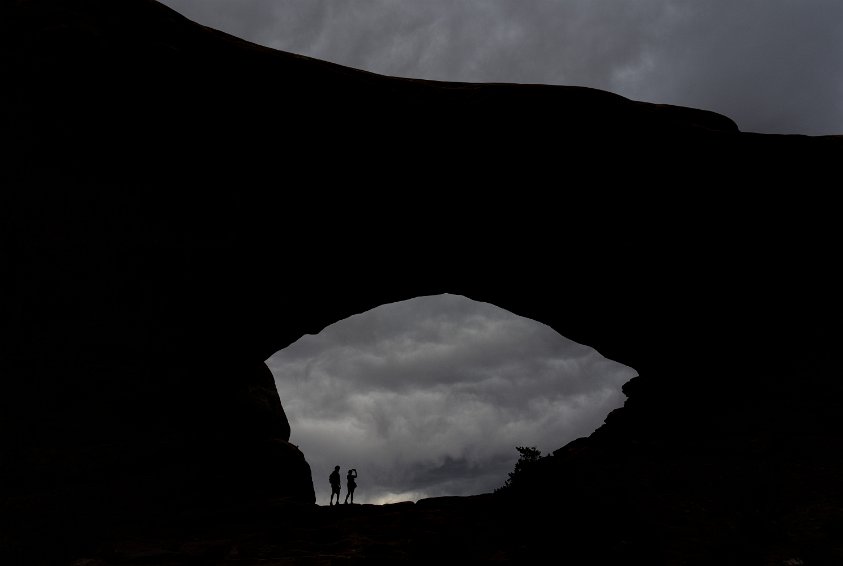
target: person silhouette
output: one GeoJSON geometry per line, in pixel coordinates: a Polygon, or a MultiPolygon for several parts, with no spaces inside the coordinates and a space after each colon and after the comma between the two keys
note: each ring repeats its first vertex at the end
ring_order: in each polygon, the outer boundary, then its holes
{"type": "Polygon", "coordinates": [[[333,505],[333,497],[336,493],[336,504],[339,505],[339,500],[341,488],[341,480],[339,471],[341,466],[335,466],[334,471],[329,475],[329,480],[331,487],[331,497],[330,501],[329,506],[333,505]]]}
{"type": "Polygon", "coordinates": [[[356,469],[349,469],[347,476],[347,494],[345,500],[345,504],[349,504],[349,495],[351,498],[351,504],[353,504],[354,491],[357,486],[356,482],[357,474],[356,469]]]}

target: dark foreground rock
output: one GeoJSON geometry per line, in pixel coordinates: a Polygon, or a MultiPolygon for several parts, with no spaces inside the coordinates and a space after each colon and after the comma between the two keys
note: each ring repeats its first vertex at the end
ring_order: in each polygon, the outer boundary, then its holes
{"type": "MultiPolygon", "coordinates": [[[[627,388],[631,400],[597,434],[556,454],[530,490],[512,496],[521,513],[474,512],[474,503],[427,517],[424,505],[359,511],[376,525],[391,513],[421,520],[421,530],[445,541],[443,549],[485,559],[512,558],[523,547],[541,557],[557,556],[559,531],[573,547],[667,563],[833,563],[840,558],[841,469],[839,220],[830,194],[843,152],[841,137],[775,136],[740,132],[730,119],[707,111],[642,103],[590,88],[446,83],[385,77],[267,49],[195,24],[151,0],[23,0],[0,2],[0,63],[2,116],[0,332],[0,542],[10,564],[91,557],[108,562],[184,560],[184,534],[196,527],[201,546],[256,520],[255,535],[287,557],[283,548],[315,548],[301,525],[323,522],[323,510],[311,510],[313,487],[306,459],[290,441],[289,425],[264,360],[302,335],[381,304],[439,292],[459,293],[534,318],[640,372],[627,388]],[[165,545],[139,544],[147,558],[103,554],[103,540],[130,541],[147,530],[174,533],[165,545]],[[261,509],[278,500],[290,508],[283,539],[261,509]],[[448,518],[465,512],[475,534],[459,546],[448,518]],[[497,536],[498,519],[514,535],[497,536]],[[545,496],[555,514],[546,520],[545,496]]],[[[391,556],[427,556],[424,551],[384,535],[382,550],[391,556]]],[[[350,549],[345,522],[334,539],[350,549]]]]}
{"type": "MultiPolygon", "coordinates": [[[[702,497],[669,503],[675,507],[671,524],[660,525],[632,520],[622,499],[606,505],[607,496],[586,499],[569,490],[565,498],[550,496],[531,503],[489,494],[469,497],[441,498],[387,505],[340,505],[331,508],[274,501],[253,509],[230,509],[227,513],[163,519],[154,524],[137,525],[129,529],[113,528],[64,547],[61,556],[54,544],[44,562],[80,566],[227,564],[303,564],[396,563],[408,564],[451,563],[480,563],[663,564],[839,564],[840,539],[819,539],[816,525],[832,518],[817,508],[810,520],[802,518],[803,533],[780,524],[760,514],[751,518],[755,526],[738,524],[750,518],[722,513],[723,509],[705,509],[711,502],[702,497]]],[[[655,498],[648,503],[655,508],[666,504],[655,498]]],[[[594,485],[587,481],[579,487],[589,490],[594,485]]],[[[24,559],[38,557],[37,551],[24,559]]]]}
{"type": "Polygon", "coordinates": [[[114,532],[68,554],[67,562],[76,566],[224,564],[266,564],[433,563],[472,563],[476,562],[521,563],[543,560],[598,564],[613,560],[630,561],[646,558],[626,540],[616,540],[602,532],[599,537],[579,530],[570,512],[548,510],[547,517],[539,519],[535,511],[508,505],[489,494],[464,498],[435,499],[380,506],[366,505],[343,505],[332,507],[281,505],[266,505],[257,513],[242,513],[193,519],[188,524],[165,520],[152,527],[114,532]],[[552,545],[544,538],[552,535],[552,545]]]}

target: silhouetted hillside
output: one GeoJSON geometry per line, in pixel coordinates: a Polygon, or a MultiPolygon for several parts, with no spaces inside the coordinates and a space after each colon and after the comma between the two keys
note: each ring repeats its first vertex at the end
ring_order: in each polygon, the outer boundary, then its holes
{"type": "Polygon", "coordinates": [[[4,274],[0,296],[0,376],[0,539],[9,563],[59,563],[89,557],[107,564],[212,562],[265,559],[347,560],[361,547],[365,558],[416,561],[454,553],[457,558],[513,561],[570,556],[586,561],[624,558],[664,564],[834,563],[841,560],[840,282],[837,208],[829,198],[843,151],[841,137],[747,135],[725,117],[701,110],[641,103],[593,88],[447,83],[384,77],[254,45],[196,24],[151,0],[8,0],[0,3],[0,57],[4,188],[0,203],[4,274]],[[264,359],[303,335],[380,304],[443,291],[460,294],[530,317],[640,372],[627,386],[628,402],[595,434],[557,451],[529,489],[505,500],[484,498],[380,509],[361,507],[359,522],[316,508],[307,457],[291,444],[289,425],[264,359]],[[144,557],[125,549],[137,535],[144,557]],[[201,541],[197,556],[185,540],[201,541]]]}

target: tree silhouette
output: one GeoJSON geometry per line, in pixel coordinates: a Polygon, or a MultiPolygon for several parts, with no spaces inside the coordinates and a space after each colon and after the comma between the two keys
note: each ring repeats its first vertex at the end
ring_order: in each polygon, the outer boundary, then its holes
{"type": "Polygon", "coordinates": [[[503,486],[495,492],[499,492],[520,484],[525,476],[542,458],[541,451],[534,446],[530,447],[522,446],[517,446],[516,449],[519,453],[519,458],[515,465],[514,470],[508,474],[508,478],[505,482],[503,486]]]}

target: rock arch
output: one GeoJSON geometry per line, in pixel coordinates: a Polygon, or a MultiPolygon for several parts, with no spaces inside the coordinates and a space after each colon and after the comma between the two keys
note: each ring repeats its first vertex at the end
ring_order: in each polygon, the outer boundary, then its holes
{"type": "MultiPolygon", "coordinates": [[[[300,336],[384,302],[443,292],[461,294],[530,317],[639,371],[626,407],[611,417],[599,436],[610,457],[645,436],[672,449],[709,431],[744,431],[791,447],[797,441],[775,421],[776,409],[787,406],[820,452],[839,438],[840,384],[828,370],[839,357],[840,284],[832,207],[807,194],[837,175],[841,139],[741,133],[729,119],[702,111],[640,103],[598,91],[568,87],[448,84],[383,77],[265,49],[189,22],[151,1],[56,3],[36,0],[2,5],[3,74],[18,87],[1,95],[13,118],[4,139],[6,189],[0,209],[6,260],[12,268],[1,297],[2,363],[0,488],[5,505],[1,526],[105,517],[232,506],[266,498],[312,499],[306,465],[287,443],[288,425],[261,362],[300,336]],[[771,187],[788,187],[786,198],[773,197],[771,187]]],[[[812,474],[793,468],[800,478],[792,500],[806,499],[812,474]]]]}

